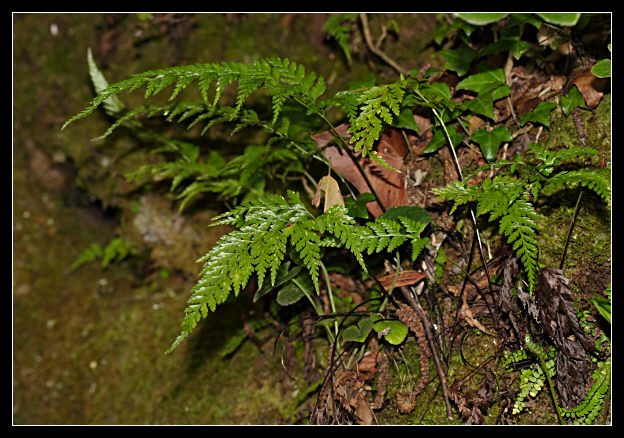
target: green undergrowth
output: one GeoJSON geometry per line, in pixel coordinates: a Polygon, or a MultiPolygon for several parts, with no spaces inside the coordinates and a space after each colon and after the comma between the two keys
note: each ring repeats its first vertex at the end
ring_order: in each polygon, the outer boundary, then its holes
{"type": "MultiPolygon", "coordinates": [[[[310,389],[297,380],[293,381],[286,379],[278,364],[279,359],[271,355],[271,342],[264,342],[262,349],[245,336],[241,328],[245,318],[266,310],[250,303],[260,296],[248,296],[247,282],[256,271],[260,289],[265,281],[273,286],[284,278],[297,286],[280,290],[276,300],[279,305],[286,306],[306,299],[314,304],[311,298],[319,292],[319,279],[327,275],[322,259],[325,249],[345,247],[354,255],[363,272],[368,272],[362,256],[365,248],[369,254],[389,247],[390,252],[396,250],[407,238],[405,230],[409,231],[414,261],[429,239],[417,239],[428,223],[416,224],[401,217],[399,222],[369,222],[366,226],[356,225],[354,220],[340,204],[319,215],[311,214],[308,202],[303,203],[291,192],[288,202],[276,195],[272,198],[260,197],[258,193],[278,191],[290,185],[285,175],[293,169],[287,167],[280,183],[276,178],[265,185],[264,180],[255,185],[244,186],[260,173],[261,160],[269,156],[266,151],[285,153],[276,157],[279,166],[291,159],[303,161],[302,155],[278,147],[248,146],[250,141],[262,144],[267,138],[266,131],[289,147],[294,144],[300,152],[306,152],[293,141],[288,142],[292,118],[278,117],[288,113],[285,101],[292,97],[308,111],[307,116],[317,114],[331,126],[325,117],[324,109],[334,106],[346,113],[346,118],[356,129],[351,132],[365,154],[373,155],[372,144],[381,131],[382,122],[391,123],[394,114],[399,116],[399,105],[409,91],[411,105],[417,103],[436,108],[432,102],[440,92],[443,97],[439,108],[445,115],[448,124],[466,108],[492,118],[490,92],[498,90],[497,98],[504,97],[508,91],[502,70],[498,69],[488,78],[489,88],[470,88],[486,76],[475,74],[461,83],[465,88],[479,94],[479,98],[469,102],[456,114],[452,113],[459,104],[447,96],[448,87],[441,82],[439,87],[422,84],[411,77],[408,81],[402,74],[400,82],[378,86],[369,81],[361,88],[333,94],[348,84],[347,74],[361,75],[372,66],[357,50],[347,54],[346,60],[334,54],[328,63],[322,46],[309,44],[305,30],[310,17],[292,17],[260,14],[252,19],[246,15],[231,17],[223,15],[213,16],[209,24],[206,17],[194,18],[190,25],[210,29],[203,36],[194,39],[192,45],[175,40],[175,33],[170,34],[166,44],[158,44],[157,27],[148,27],[153,17],[132,15],[125,18],[133,26],[125,27],[119,50],[130,50],[128,44],[134,40],[133,50],[138,54],[125,64],[113,61],[106,71],[106,76],[114,82],[133,73],[161,68],[117,83],[108,89],[108,95],[116,97],[120,91],[131,91],[123,100],[131,108],[139,108],[135,114],[151,112],[141,107],[141,93],[131,93],[137,88],[147,85],[146,96],[159,93],[168,87],[173,88],[173,95],[186,99],[198,99],[207,92],[209,83],[216,79],[215,96],[236,107],[225,107],[223,111],[232,110],[246,123],[258,115],[264,120],[272,120],[272,124],[267,123],[250,136],[229,135],[229,127],[219,126],[205,133],[197,126],[189,130],[169,124],[158,125],[150,120],[138,119],[145,131],[134,129],[131,123],[109,135],[102,141],[82,147],[84,142],[104,132],[110,120],[99,112],[85,130],[71,129],[58,134],[53,145],[77,165],[76,183],[102,202],[103,207],[117,209],[121,220],[120,227],[91,246],[85,243],[83,248],[92,248],[92,253],[85,252],[81,260],[75,246],[60,263],[71,254],[75,256],[66,266],[70,266],[72,261],[96,261],[102,257],[107,270],[102,272],[95,293],[80,298],[75,304],[89,307],[89,312],[82,313],[90,325],[83,336],[86,340],[73,349],[63,343],[44,345],[54,360],[60,354],[55,349],[62,344],[69,352],[72,359],[87,358],[79,372],[81,379],[91,383],[82,393],[84,397],[72,404],[78,407],[79,413],[64,413],[66,419],[87,418],[82,422],[111,424],[130,423],[163,424],[192,423],[211,423],[238,424],[247,422],[269,424],[283,420],[302,421],[297,412],[310,389]],[[152,266],[138,261],[107,267],[109,260],[102,249],[107,242],[127,242],[116,237],[121,232],[126,239],[127,232],[143,220],[160,217],[159,212],[174,218],[174,209],[149,209],[148,197],[158,196],[173,204],[181,199],[176,205],[181,210],[185,208],[185,216],[175,216],[175,221],[166,224],[176,237],[193,249],[185,257],[196,259],[192,251],[203,253],[209,248],[215,248],[199,261],[206,262],[200,281],[192,288],[193,294],[185,309],[186,292],[195,283],[182,263],[178,264],[178,252],[153,249],[151,255],[152,266]],[[184,235],[177,226],[192,218],[190,228],[200,223],[207,224],[217,206],[223,200],[230,212],[217,216],[221,224],[232,225],[240,229],[229,233],[215,245],[215,234],[184,235]],[[227,192],[228,180],[224,179],[218,189],[197,190],[192,184],[188,186],[191,196],[175,196],[174,191],[184,179],[197,175],[209,184],[216,183],[209,178],[227,176],[229,172],[234,175],[243,191],[230,187],[235,192],[232,197],[227,192]],[[196,144],[166,142],[166,152],[179,158],[172,164],[159,162],[153,151],[140,147],[148,131],[156,138],[180,138],[196,144]],[[171,348],[175,347],[197,326],[195,333],[179,346],[175,354],[161,356],[175,338],[176,319],[184,313],[182,332],[171,348]],[[278,29],[277,36],[264,45],[257,44],[252,37],[264,32],[265,28],[278,29]],[[220,171],[220,165],[245,151],[246,163],[256,162],[257,168],[243,167],[238,169],[236,158],[220,171]],[[203,212],[194,205],[185,202],[201,192],[200,205],[209,205],[209,210],[203,212]],[[137,172],[135,181],[127,176],[144,162],[149,162],[146,173],[137,172]],[[241,344],[227,347],[233,336],[240,335],[241,344]],[[207,64],[167,69],[172,66],[192,63],[211,62],[207,64]],[[290,43],[308,47],[300,52],[291,50],[290,43]],[[240,45],[225,37],[231,33],[242,40],[240,45]],[[326,91],[335,96],[327,100],[317,100],[326,91]],[[304,274],[308,276],[310,288],[301,287],[304,274]],[[296,264],[289,275],[290,261],[281,262],[287,256],[296,264]],[[226,86],[238,81],[238,92],[226,86]],[[147,281],[139,280],[141,268],[146,274],[147,281]],[[158,66],[143,64],[159,58],[158,66]],[[345,70],[345,63],[354,64],[360,66],[345,70]],[[165,180],[174,176],[170,189],[165,180]],[[218,199],[207,192],[223,193],[218,199]],[[253,201],[234,208],[242,200],[253,201]],[[243,102],[250,112],[241,112],[243,102]],[[94,136],[91,129],[96,124],[98,128],[94,136]],[[160,269],[160,276],[154,274],[153,269],[160,269]],[[197,161],[198,156],[207,157],[201,162],[197,161]],[[136,32],[130,37],[129,28],[136,32]],[[175,260],[171,266],[167,258],[175,260]],[[240,293],[239,300],[231,300],[240,293]],[[309,76],[304,75],[303,64],[309,76]],[[145,31],[143,38],[136,36],[145,31]],[[290,242],[290,252],[285,251],[290,242]],[[183,171],[176,176],[175,170],[183,171]]],[[[483,184],[484,191],[495,188],[485,195],[475,194],[479,189],[456,186],[456,192],[447,196],[458,204],[478,200],[481,212],[493,212],[490,220],[502,217],[500,230],[487,226],[493,250],[499,245],[502,232],[512,241],[521,237],[512,244],[527,271],[529,289],[533,288],[538,273],[535,231],[548,239],[546,244],[539,243],[539,262],[545,266],[556,266],[563,250],[565,234],[573,215],[574,199],[580,188],[562,189],[540,199],[535,208],[542,216],[536,225],[528,217],[539,219],[533,210],[531,196],[537,196],[540,186],[530,192],[514,179],[501,177],[483,184]],[[507,202],[515,206],[522,205],[509,214],[499,207],[507,202]]],[[[610,271],[610,235],[609,212],[588,189],[586,193],[568,252],[566,268],[580,289],[583,272],[596,266],[605,267],[604,274],[610,271]],[[584,245],[592,245],[591,251],[584,250],[584,245]]],[[[392,381],[383,412],[379,412],[380,423],[404,423],[445,424],[449,423],[436,377],[419,396],[416,409],[411,413],[398,415],[393,404],[395,392],[416,384],[419,376],[418,352],[410,340],[402,348],[405,355],[395,357],[392,381]]],[[[461,355],[455,352],[450,360],[448,382],[461,378],[463,394],[478,390],[484,377],[482,361],[491,350],[491,338],[484,335],[470,335],[462,345],[461,355]]],[[[602,106],[592,112],[581,109],[589,134],[587,146],[596,148],[599,152],[591,164],[595,167],[603,160],[610,161],[610,125],[603,119],[610,116],[604,98],[602,106]]],[[[551,148],[579,146],[570,117],[562,117],[557,108],[554,121],[544,133],[546,146],[551,148]]],[[[490,161],[494,158],[501,142],[512,140],[506,127],[496,131],[479,133],[470,139],[482,142],[481,147],[485,158],[490,161]]],[[[31,411],[26,397],[18,401],[18,420],[26,422],[41,418],[54,418],[53,406],[37,417],[35,403],[31,411]]],[[[82,290],[78,280],[94,274],[95,266],[82,266],[77,270],[76,284],[66,291],[64,298],[70,301],[82,290]]],[[[46,317],[41,315],[41,303],[22,297],[18,303],[18,309],[31,307],[37,310],[27,313],[38,327],[46,317]]],[[[166,92],[150,100],[150,104],[161,105],[154,111],[168,117],[172,109],[177,117],[182,114],[181,107],[167,106],[166,92]]],[[[532,408],[540,415],[528,417],[527,422],[553,424],[556,420],[548,417],[553,409],[541,409],[539,397],[532,408]]],[[[497,418],[498,400],[494,398],[480,408],[486,424],[493,424],[497,418]]],[[[48,318],[45,323],[49,329],[61,326],[76,314],[63,306],[63,316],[48,318]]],[[[370,326],[362,339],[358,339],[360,326],[349,326],[349,336],[342,335],[345,342],[362,342],[370,334],[375,335],[370,326]]],[[[289,371],[298,377],[301,373],[301,343],[294,342],[296,365],[289,364],[289,371]]],[[[26,326],[19,340],[20,349],[25,347],[29,338],[37,338],[35,327],[26,326]]],[[[373,75],[381,83],[396,80],[396,76],[388,76],[388,69],[376,68],[373,75]]],[[[51,285],[39,282],[36,291],[63,289],[62,282],[55,276],[51,285]]],[[[378,336],[393,345],[402,344],[405,334],[398,339],[377,327],[378,336]]],[[[426,152],[435,152],[445,141],[439,125],[434,140],[426,152]]],[[[92,93],[68,97],[67,108],[80,107],[77,102],[92,93]]],[[[51,62],[71,51],[68,43],[46,60],[51,62]]],[[[338,339],[337,325],[325,324],[329,339],[338,339]]],[[[85,116],[104,100],[104,95],[86,110],[71,120],[85,116]]],[[[154,234],[137,233],[132,240],[155,240],[154,234]]],[[[257,336],[275,336],[275,331],[258,329],[257,336]]],[[[23,118],[24,126],[32,126],[32,114],[23,118]]],[[[344,303],[331,301],[332,311],[336,311],[344,303]]],[[[453,424],[463,424],[456,409],[453,424]]],[[[461,132],[452,132],[453,141],[463,138],[461,132]]],[[[43,386],[50,388],[57,384],[50,378],[43,386]]],[[[293,171],[314,180],[299,167],[293,171]]],[[[438,121],[446,132],[443,118],[435,112],[438,121]]],[[[317,358],[319,363],[326,363],[326,353],[317,358]]],[[[430,376],[436,376],[436,370],[430,362],[430,376]]],[[[129,252],[125,246],[119,259],[123,259],[129,252]]],[[[171,233],[160,237],[163,242],[171,238],[171,233]]],[[[377,24],[384,23],[384,17],[376,16],[377,24]]],[[[28,385],[25,374],[20,390],[28,385]]],[[[284,169],[277,166],[272,171],[279,174],[284,169]]],[[[403,61],[398,52],[388,51],[403,61]]],[[[23,216],[26,210],[17,210],[16,214],[23,216]]],[[[85,321],[70,319],[74,325],[85,321]]],[[[308,143],[316,151],[315,145],[307,137],[308,143]]],[[[549,171],[544,164],[542,177],[549,171]]],[[[396,322],[405,332],[407,328],[403,324],[396,322]]],[[[56,390],[56,398],[62,398],[61,392],[56,390]]],[[[318,317],[324,314],[315,306],[318,317]]],[[[43,246],[44,239],[40,237],[37,242],[43,246]]],[[[348,47],[343,44],[341,48],[344,52],[348,47]]],[[[24,277],[24,285],[31,280],[24,277]]],[[[598,283],[606,281],[603,275],[598,283]]],[[[373,325],[373,319],[364,320],[373,325]]],[[[76,343],[75,335],[69,341],[76,343]]],[[[549,108],[557,106],[551,102],[549,108]]],[[[252,325],[258,321],[250,319],[252,325]]]]}

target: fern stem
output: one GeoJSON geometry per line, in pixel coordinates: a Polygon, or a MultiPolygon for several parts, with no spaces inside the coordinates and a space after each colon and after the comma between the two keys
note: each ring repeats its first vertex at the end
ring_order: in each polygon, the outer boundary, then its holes
{"type": "Polygon", "coordinates": [[[529,335],[527,334],[525,338],[525,343],[529,351],[537,358],[539,365],[542,369],[543,373],[546,377],[551,396],[556,412],[559,421],[561,425],[564,425],[565,423],[562,416],[561,409],[558,404],[553,384],[551,378],[550,373],[544,361],[544,352],[540,349],[538,345],[534,344],[529,335]]]}
{"type": "Polygon", "coordinates": [[[567,235],[564,247],[560,261],[559,265],[559,269],[562,270],[564,265],[565,260],[571,236],[580,208],[580,203],[582,196],[583,191],[581,187],[579,192],[579,196],[578,196],[572,220],[567,235]]]}
{"type": "MultiPolygon", "coordinates": [[[[333,297],[329,276],[325,266],[321,261],[319,264],[325,278],[326,282],[327,293],[328,295],[331,307],[332,313],[336,313],[336,310],[333,297]]],[[[335,334],[337,339],[339,331],[338,328],[338,324],[336,320],[334,320],[335,334]]]]}
{"type": "MultiPolygon", "coordinates": [[[[469,212],[471,221],[474,227],[480,256],[484,269],[487,278],[490,295],[493,301],[494,294],[489,271],[482,244],[480,233],[478,227],[475,213],[473,208],[469,206],[469,212]]],[[[451,138],[446,128],[444,121],[436,109],[432,108],[434,115],[438,120],[441,125],[448,142],[458,174],[459,181],[463,183],[463,177],[460,164],[451,138]]],[[[484,300],[490,312],[493,315],[496,326],[497,332],[499,332],[499,318],[495,306],[493,309],[484,295],[484,300]]],[[[426,100],[422,94],[418,93],[422,98],[426,100]]]]}

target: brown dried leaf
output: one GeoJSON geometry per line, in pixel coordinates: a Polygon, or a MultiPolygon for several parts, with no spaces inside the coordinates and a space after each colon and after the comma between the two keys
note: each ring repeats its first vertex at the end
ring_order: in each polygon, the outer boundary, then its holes
{"type": "Polygon", "coordinates": [[[573,304],[573,297],[570,288],[570,282],[559,268],[546,268],[541,270],[537,285],[534,293],[539,315],[538,321],[551,339],[560,352],[557,361],[557,375],[555,379],[555,387],[559,396],[560,404],[568,409],[576,406],[582,401],[586,394],[585,387],[589,377],[590,363],[585,352],[595,351],[595,347],[590,338],[586,336],[578,320],[573,304]]]}
{"type": "Polygon", "coordinates": [[[355,414],[359,419],[358,423],[361,425],[373,425],[373,413],[367,401],[363,397],[359,399],[355,414]]]}
{"type": "MultiPolygon", "coordinates": [[[[356,155],[383,205],[387,208],[408,204],[403,174],[404,166],[403,159],[407,153],[407,146],[400,132],[394,129],[387,129],[376,144],[375,149],[385,162],[402,173],[397,172],[364,158],[360,154],[356,155]]],[[[370,190],[358,167],[352,160],[347,152],[332,144],[335,140],[333,134],[329,130],[312,136],[320,149],[325,149],[325,155],[332,168],[348,181],[355,186],[360,193],[370,193],[370,190]]],[[[381,214],[382,210],[378,202],[368,202],[367,207],[371,214],[376,217],[381,214]]],[[[352,136],[347,131],[350,125],[342,124],[336,127],[336,131],[348,141],[352,136]]]]}
{"type": "MultiPolygon", "coordinates": [[[[426,278],[426,274],[424,272],[411,270],[404,270],[399,272],[395,287],[407,286],[415,284],[422,280],[426,278]]],[[[387,289],[391,286],[393,282],[395,277],[394,273],[379,278],[379,281],[384,288],[387,289]]]]}
{"type": "Polygon", "coordinates": [[[585,351],[594,351],[595,347],[593,343],[585,334],[581,327],[573,305],[573,296],[569,287],[570,281],[559,268],[545,268],[541,270],[537,285],[534,292],[539,314],[539,321],[547,333],[559,349],[572,357],[581,359],[585,357],[585,351]],[[570,340],[569,336],[573,336],[581,342],[582,346],[570,340]]]}
{"type": "Polygon", "coordinates": [[[605,87],[608,83],[609,78],[597,78],[591,71],[591,67],[582,67],[574,70],[570,75],[565,90],[565,95],[569,90],[575,84],[583,96],[588,107],[593,109],[598,105],[604,94],[605,87]]]}

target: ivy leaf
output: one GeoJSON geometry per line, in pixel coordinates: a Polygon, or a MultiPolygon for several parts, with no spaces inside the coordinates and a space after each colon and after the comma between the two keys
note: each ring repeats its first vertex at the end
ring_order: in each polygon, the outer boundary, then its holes
{"type": "Polygon", "coordinates": [[[474,25],[481,26],[496,22],[506,17],[509,13],[457,13],[456,16],[469,23],[474,25]]]}
{"type": "Polygon", "coordinates": [[[360,342],[364,342],[371,331],[373,327],[373,318],[369,317],[360,321],[357,326],[353,325],[346,328],[343,332],[342,336],[345,341],[360,342]]]}
{"type": "Polygon", "coordinates": [[[552,24],[563,26],[573,26],[577,23],[580,18],[581,14],[579,13],[538,13],[537,15],[545,21],[552,24]]]}
{"type": "Polygon", "coordinates": [[[611,59],[603,59],[594,65],[591,70],[594,75],[600,78],[605,78],[611,76],[611,59]]]}
{"type": "Polygon", "coordinates": [[[484,56],[493,53],[504,51],[510,51],[515,59],[520,59],[521,55],[531,46],[528,42],[520,40],[519,36],[507,36],[501,38],[497,41],[485,47],[479,54],[479,56],[484,56]]]}
{"type": "Polygon", "coordinates": [[[407,335],[408,331],[408,327],[400,321],[394,320],[379,320],[373,325],[373,329],[379,334],[383,334],[384,338],[392,345],[398,345],[402,343],[405,339],[407,335]]]}
{"type": "Polygon", "coordinates": [[[458,83],[456,87],[459,89],[465,89],[476,92],[480,94],[489,90],[493,90],[495,87],[506,84],[505,79],[505,75],[503,69],[499,68],[471,75],[458,83]]]}
{"type": "Polygon", "coordinates": [[[413,111],[409,108],[402,108],[399,116],[394,119],[391,125],[396,128],[412,130],[418,132],[419,128],[414,118],[413,111]]]}
{"type": "Polygon", "coordinates": [[[508,142],[513,140],[513,138],[506,126],[499,126],[488,133],[488,130],[478,129],[470,136],[471,140],[479,144],[486,160],[491,163],[496,160],[500,144],[504,142],[508,142]]]}
{"type": "Polygon", "coordinates": [[[575,108],[580,107],[585,107],[586,105],[585,101],[582,95],[575,84],[570,89],[567,96],[561,96],[561,102],[562,110],[565,116],[568,116],[575,108]]]}
{"type": "Polygon", "coordinates": [[[541,102],[534,110],[520,117],[520,125],[522,126],[529,122],[539,123],[545,125],[543,126],[549,127],[550,123],[550,113],[556,108],[556,104],[551,102],[541,102]]]}
{"type": "Polygon", "coordinates": [[[481,93],[476,98],[465,101],[465,105],[467,109],[476,114],[482,115],[490,119],[494,120],[495,117],[493,109],[493,102],[492,95],[488,93],[481,93]]]}
{"type": "Polygon", "coordinates": [[[371,193],[361,193],[358,197],[356,201],[351,198],[345,198],[345,205],[348,209],[347,214],[354,218],[362,218],[366,219],[370,216],[366,205],[368,202],[372,202],[376,200],[375,196],[371,193]]]}
{"type": "Polygon", "coordinates": [[[449,70],[454,71],[460,76],[462,76],[468,72],[472,61],[478,56],[478,51],[465,45],[457,49],[451,50],[444,50],[437,52],[448,60],[444,67],[449,70]]]}

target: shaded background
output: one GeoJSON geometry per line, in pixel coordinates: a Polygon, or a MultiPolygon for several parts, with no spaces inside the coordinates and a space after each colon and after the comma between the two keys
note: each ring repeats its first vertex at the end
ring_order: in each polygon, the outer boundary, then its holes
{"type": "MultiPolygon", "coordinates": [[[[377,76],[380,82],[395,80],[395,73],[365,53],[362,41],[354,41],[353,65],[348,68],[339,48],[321,31],[327,14],[163,14],[148,16],[137,14],[13,14],[13,424],[162,424],[275,423],[293,421],[297,414],[298,383],[287,380],[271,350],[246,342],[234,356],[223,359],[218,354],[230,334],[242,328],[244,316],[254,312],[245,299],[226,305],[201,323],[195,334],[169,355],[163,354],[178,334],[189,290],[200,267],[193,262],[209,248],[224,230],[205,228],[220,207],[208,197],[182,216],[167,190],[138,193],[122,177],[146,158],[136,139],[121,131],[98,143],[89,140],[103,133],[111,121],[101,111],[60,131],[63,122],[81,110],[94,95],[87,68],[87,48],[92,47],[96,62],[110,83],[127,78],[131,73],[189,63],[231,61],[249,62],[268,56],[286,57],[325,77],[329,94],[353,80],[377,76]],[[105,245],[118,235],[139,246],[142,256],[101,269],[97,263],[86,264],[71,274],[67,268],[93,243],[105,245]]],[[[408,69],[419,67],[434,53],[427,36],[435,27],[435,15],[370,16],[371,27],[394,18],[401,31],[388,46],[388,54],[408,69]]],[[[121,97],[130,109],[142,102],[141,92],[121,97]]],[[[233,138],[232,147],[245,139],[233,138]]],[[[209,133],[203,141],[214,141],[209,133]]]]}

